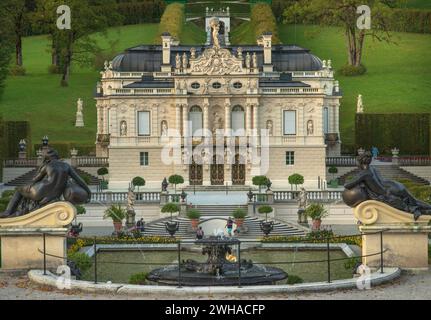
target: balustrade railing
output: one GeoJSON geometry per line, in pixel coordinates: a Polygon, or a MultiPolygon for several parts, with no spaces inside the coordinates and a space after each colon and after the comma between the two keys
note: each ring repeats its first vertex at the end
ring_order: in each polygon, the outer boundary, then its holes
{"type": "Polygon", "coordinates": [[[398,162],[400,166],[431,166],[431,157],[427,156],[415,156],[417,157],[412,156],[414,157],[400,157],[398,162]]]}
{"type": "MultiPolygon", "coordinates": [[[[128,198],[128,192],[93,192],[91,198],[91,203],[126,203],[128,198]]],[[[160,192],[135,192],[135,196],[136,198],[135,203],[160,203],[160,192]]]]}
{"type": "Polygon", "coordinates": [[[7,168],[8,167],[36,167],[37,165],[37,158],[32,158],[30,159],[5,159],[3,162],[3,167],[7,168]]]}
{"type": "Polygon", "coordinates": [[[326,165],[329,166],[337,166],[341,167],[346,166],[348,167],[353,166],[353,167],[357,166],[357,160],[355,156],[343,156],[339,157],[327,157],[326,160],[326,165]]]}
{"type": "MultiPolygon", "coordinates": [[[[315,201],[330,202],[337,201],[342,199],[342,191],[334,191],[325,190],[321,191],[307,191],[307,199],[310,200],[315,201]]],[[[299,196],[299,191],[273,191],[274,202],[296,202],[299,196]]]]}
{"type": "Polygon", "coordinates": [[[104,167],[109,166],[109,158],[105,157],[78,157],[77,156],[76,161],[77,166],[82,167],[104,167]]]}

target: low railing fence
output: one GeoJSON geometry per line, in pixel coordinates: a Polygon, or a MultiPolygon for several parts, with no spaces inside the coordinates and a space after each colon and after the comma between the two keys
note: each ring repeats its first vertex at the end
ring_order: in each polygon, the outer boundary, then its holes
{"type": "Polygon", "coordinates": [[[36,158],[31,158],[27,159],[7,159],[3,160],[3,166],[4,168],[21,167],[37,167],[38,165],[38,159],[36,158]]]}
{"type": "MultiPolygon", "coordinates": [[[[335,191],[323,190],[321,191],[307,191],[307,199],[312,201],[331,202],[337,201],[342,199],[342,191],[335,191]]],[[[300,191],[273,191],[274,202],[292,202],[297,201],[299,197],[300,191]]]]}
{"type": "MultiPolygon", "coordinates": [[[[324,246],[326,253],[326,259],[318,260],[288,260],[252,262],[256,265],[271,265],[304,264],[302,265],[321,263],[326,263],[326,279],[328,283],[332,282],[331,262],[346,261],[354,259],[362,259],[367,257],[378,256],[380,257],[379,265],[380,273],[384,273],[384,253],[389,249],[384,249],[384,233],[388,230],[382,230],[371,233],[367,233],[367,236],[374,234],[380,234],[380,250],[370,254],[364,255],[347,256],[342,258],[337,258],[331,257],[331,243],[343,243],[343,239],[351,239],[357,237],[364,237],[363,233],[351,235],[333,236],[328,235],[318,238],[302,239],[300,243],[311,243],[316,244],[316,240],[321,240],[320,243],[327,244],[324,246]]],[[[96,285],[98,282],[98,269],[99,265],[107,264],[122,265],[136,265],[165,266],[169,263],[165,261],[155,262],[135,262],[98,260],[98,250],[104,247],[98,247],[98,237],[94,236],[92,245],[93,253],[93,280],[96,285]]],[[[238,280],[237,285],[241,288],[241,262],[241,244],[257,243],[264,244],[298,243],[297,239],[282,242],[263,240],[259,241],[253,240],[237,240],[231,243],[229,238],[223,238],[220,243],[228,245],[236,248],[236,261],[230,263],[235,266],[238,273],[238,280]]],[[[182,258],[182,252],[185,245],[204,245],[215,244],[213,239],[205,241],[205,238],[198,243],[194,240],[177,240],[171,237],[174,241],[169,244],[176,244],[176,249],[178,258],[176,263],[172,263],[169,265],[176,265],[178,269],[177,287],[182,287],[183,282],[182,273],[182,267],[185,262],[182,258]]],[[[50,233],[41,232],[43,236],[43,247],[37,249],[43,256],[43,269],[44,275],[47,275],[47,257],[51,257],[63,260],[68,266],[69,258],[50,254],[47,250],[47,237],[50,233]]],[[[207,262],[198,262],[195,264],[203,265],[207,265],[207,262]]]]}
{"type": "Polygon", "coordinates": [[[109,158],[107,157],[87,157],[83,156],[81,157],[76,157],[76,166],[81,167],[105,167],[109,166],[109,158]]]}
{"type": "MultiPolygon", "coordinates": [[[[127,203],[128,197],[128,192],[92,192],[90,203],[127,203]]],[[[135,192],[135,203],[160,203],[160,192],[135,192]]]]}
{"type": "Polygon", "coordinates": [[[343,156],[339,157],[327,157],[326,160],[326,165],[329,166],[346,167],[350,167],[350,166],[354,167],[357,166],[357,158],[354,156],[343,156]]]}

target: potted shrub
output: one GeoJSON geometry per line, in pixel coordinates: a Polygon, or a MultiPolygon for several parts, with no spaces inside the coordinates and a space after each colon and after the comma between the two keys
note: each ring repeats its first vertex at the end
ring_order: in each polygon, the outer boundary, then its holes
{"type": "Polygon", "coordinates": [[[263,175],[259,176],[254,176],[252,179],[252,184],[258,186],[259,190],[259,194],[257,197],[257,201],[265,201],[265,199],[266,197],[261,195],[262,191],[261,190],[262,186],[267,186],[269,182],[269,180],[266,176],[263,175]]]}
{"type": "Polygon", "coordinates": [[[273,208],[271,206],[265,205],[260,207],[259,206],[258,212],[261,214],[265,214],[265,221],[260,223],[260,227],[265,236],[268,236],[269,234],[273,229],[273,221],[268,222],[267,216],[269,212],[270,213],[273,212],[273,208]]]}
{"type": "Polygon", "coordinates": [[[180,211],[180,208],[178,204],[174,203],[167,203],[162,207],[161,212],[164,213],[170,213],[170,221],[167,221],[165,224],[166,231],[173,237],[175,233],[179,230],[179,225],[178,221],[172,221],[172,214],[180,211]]]}
{"type": "Polygon", "coordinates": [[[146,182],[144,178],[138,176],[132,179],[132,184],[134,187],[138,187],[138,191],[139,193],[139,189],[141,186],[145,186],[145,184],[146,182]]]}
{"type": "Polygon", "coordinates": [[[312,230],[320,230],[321,222],[321,220],[329,214],[326,208],[321,204],[313,203],[315,204],[311,204],[306,208],[305,212],[306,216],[311,218],[312,220],[312,230]]]}
{"type": "Polygon", "coordinates": [[[173,184],[174,186],[175,201],[178,202],[179,200],[176,193],[176,187],[178,184],[182,184],[184,183],[184,179],[181,175],[173,174],[175,175],[171,175],[168,179],[169,183],[173,184]]]}
{"type": "Polygon", "coordinates": [[[245,217],[246,217],[247,213],[244,209],[238,208],[233,211],[232,215],[235,219],[235,223],[239,229],[242,225],[245,217]]]}
{"type": "Polygon", "coordinates": [[[290,185],[291,183],[291,188],[293,191],[293,185],[295,185],[295,190],[297,190],[297,186],[300,185],[302,185],[304,182],[304,177],[302,175],[295,173],[288,177],[288,181],[290,185]]]}
{"type": "Polygon", "coordinates": [[[191,221],[191,223],[193,230],[197,229],[199,223],[199,219],[201,215],[200,211],[196,209],[191,209],[187,211],[187,216],[191,221]]]}
{"type": "Polygon", "coordinates": [[[117,233],[121,232],[122,228],[122,222],[125,218],[127,213],[126,209],[122,208],[120,204],[114,204],[106,210],[104,215],[104,219],[111,218],[113,222],[115,232],[117,233]]]}

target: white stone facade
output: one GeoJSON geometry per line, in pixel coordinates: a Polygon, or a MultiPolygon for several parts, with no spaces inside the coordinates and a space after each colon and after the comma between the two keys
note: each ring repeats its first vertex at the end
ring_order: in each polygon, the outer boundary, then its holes
{"type": "MultiPolygon", "coordinates": [[[[304,176],[306,189],[317,189],[318,182],[326,179],[325,157],[339,155],[340,146],[339,131],[339,110],[341,94],[332,70],[324,62],[319,70],[274,71],[272,55],[276,48],[272,48],[270,35],[265,35],[257,42],[261,48],[259,63],[255,52],[247,57],[248,49],[253,47],[227,48],[204,47],[201,51],[192,48],[175,48],[169,35],[165,34],[163,38],[160,69],[155,71],[133,70],[133,62],[130,66],[106,64],[101,81],[97,87],[97,156],[109,156],[111,189],[125,189],[134,176],[144,176],[149,188],[159,189],[162,179],[175,173],[183,176],[187,184],[192,183],[205,185],[220,184],[250,184],[253,175],[264,174],[268,176],[276,189],[289,187],[287,178],[294,172],[304,176]],[[181,151],[175,164],[163,164],[163,148],[167,145],[163,138],[165,129],[177,129],[182,138],[192,135],[189,121],[196,118],[196,111],[201,113],[200,128],[211,133],[217,129],[224,134],[222,145],[239,138],[232,138],[230,134],[234,121],[236,126],[243,120],[244,135],[247,140],[246,149],[254,147],[257,155],[262,153],[264,141],[268,141],[269,169],[264,172],[247,158],[243,166],[233,165],[224,159],[220,167],[213,166],[208,162],[199,167],[191,166],[183,161],[183,140],[178,139],[173,145],[181,151]],[[143,111],[149,112],[149,126],[145,135],[139,135],[139,113],[143,111]],[[294,134],[286,134],[284,111],[294,111],[294,134]],[[287,152],[293,152],[294,164],[287,164],[287,152]],[[143,152],[147,153],[143,164],[140,158],[143,152]],[[284,81],[281,74],[287,74],[289,79],[284,81]],[[328,134],[334,138],[328,143],[328,134]],[[196,170],[193,177],[190,170],[196,170]]],[[[205,133],[192,140],[196,146],[205,133]]]]}

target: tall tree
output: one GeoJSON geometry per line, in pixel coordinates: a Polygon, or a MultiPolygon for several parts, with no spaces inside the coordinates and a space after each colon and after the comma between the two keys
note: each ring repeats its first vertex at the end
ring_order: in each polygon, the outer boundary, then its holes
{"type": "Polygon", "coordinates": [[[5,12],[11,21],[11,26],[14,34],[15,48],[15,64],[18,66],[23,66],[22,39],[25,33],[26,27],[28,23],[28,16],[27,14],[30,8],[33,4],[33,1],[27,0],[1,0],[4,4],[5,8],[5,12]]]}
{"type": "Polygon", "coordinates": [[[13,36],[11,31],[12,27],[11,20],[8,18],[6,4],[5,2],[0,2],[0,99],[4,88],[4,83],[6,78],[8,74],[8,70],[13,50],[13,36]]]}
{"type": "Polygon", "coordinates": [[[364,43],[366,37],[370,37],[379,41],[385,41],[389,42],[391,39],[388,29],[388,19],[392,13],[391,9],[399,0],[301,0],[285,10],[284,14],[286,23],[291,23],[300,20],[304,22],[318,22],[325,25],[332,24],[342,25],[346,39],[348,58],[348,64],[352,66],[359,67],[362,63],[364,43]],[[357,13],[358,6],[365,5],[370,6],[371,12],[371,29],[358,29],[357,22],[361,15],[357,13]]]}
{"type": "Polygon", "coordinates": [[[50,31],[52,39],[53,59],[54,64],[58,62],[61,68],[62,77],[61,82],[62,86],[67,86],[69,82],[72,62],[75,62],[80,65],[89,65],[92,61],[92,54],[101,51],[95,40],[91,36],[93,33],[100,32],[104,33],[110,24],[114,24],[122,19],[115,9],[115,0],[44,0],[44,5],[41,9],[45,18],[51,25],[50,31]],[[56,10],[59,5],[66,5],[70,7],[71,13],[71,29],[58,29],[56,25],[58,17],[56,10]]]}

